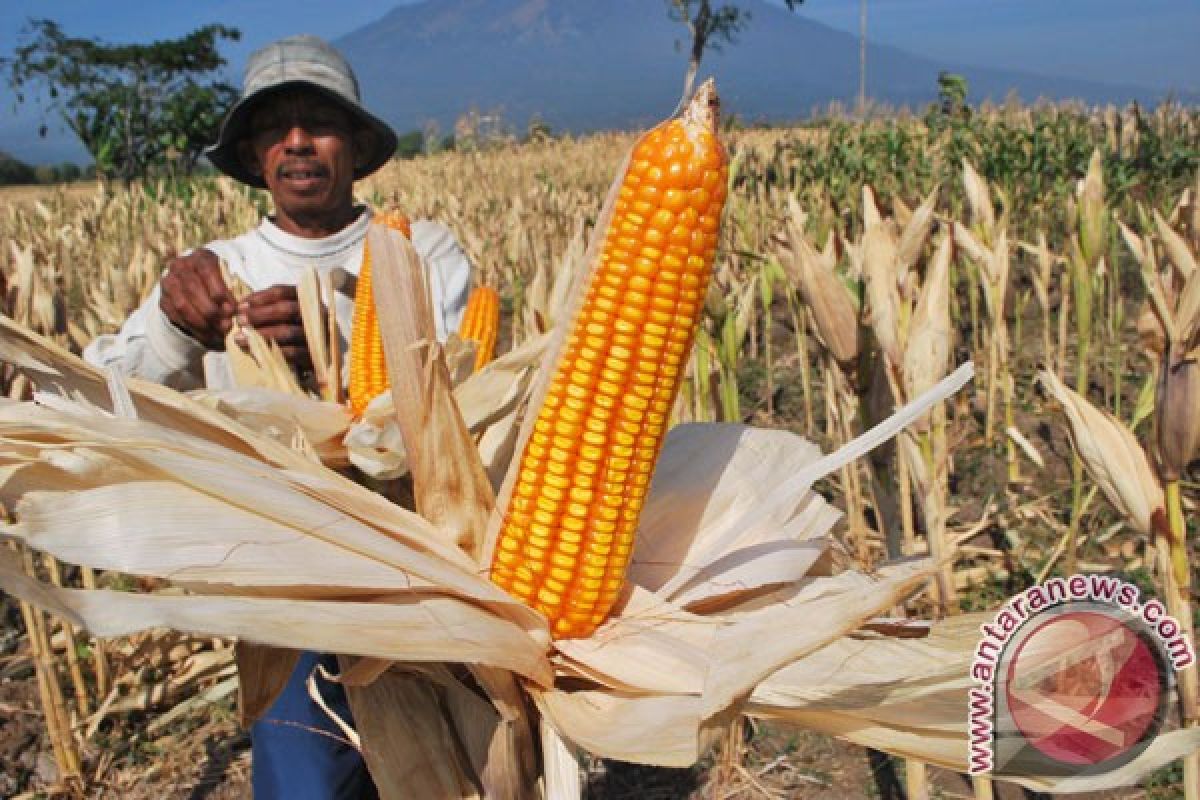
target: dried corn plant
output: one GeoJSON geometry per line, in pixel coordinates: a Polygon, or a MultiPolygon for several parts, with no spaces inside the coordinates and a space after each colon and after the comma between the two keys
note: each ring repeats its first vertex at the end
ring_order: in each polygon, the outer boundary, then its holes
{"type": "MultiPolygon", "coordinates": [[[[971,290],[951,296],[970,298],[972,307],[950,304],[951,322],[962,333],[957,352],[971,353],[988,366],[1002,363],[989,352],[1000,335],[1008,339],[1011,352],[1030,351],[1032,339],[1021,327],[1023,303],[1032,298],[1041,309],[1041,349],[1045,362],[1065,380],[1077,377],[1077,352],[1068,333],[1078,320],[1071,269],[1060,268],[1076,253],[1100,251],[1082,241],[1104,239],[1105,273],[1115,275],[1122,264],[1111,244],[1112,234],[1095,238],[1096,224],[1082,222],[1085,208],[1097,209],[1093,167],[1081,161],[1098,146],[1104,150],[1104,172],[1117,178],[1102,190],[1104,212],[1132,226],[1125,237],[1136,260],[1151,259],[1158,278],[1145,284],[1161,294],[1159,306],[1146,305],[1138,329],[1160,355],[1152,372],[1160,376],[1167,347],[1163,317],[1180,318],[1188,265],[1198,252],[1195,187],[1172,209],[1171,201],[1183,187],[1175,169],[1149,173],[1137,165],[1145,163],[1186,163],[1186,152],[1177,145],[1192,142],[1198,129],[1195,111],[1168,105],[1147,113],[1127,108],[1091,110],[1066,106],[1003,106],[981,107],[970,119],[939,127],[923,119],[883,116],[852,125],[834,115],[820,126],[805,129],[735,130],[728,132],[736,167],[731,169],[728,186],[732,216],[720,235],[719,277],[703,322],[711,347],[696,347],[692,375],[696,391],[684,388],[687,412],[677,409],[674,418],[705,420],[747,418],[816,435],[823,430],[830,450],[863,431],[863,400],[877,401],[882,394],[859,392],[876,354],[875,332],[829,322],[832,318],[853,316],[867,327],[873,318],[863,317],[864,219],[897,237],[920,214],[918,205],[907,206],[899,199],[928,197],[937,185],[943,186],[935,216],[951,227],[966,229],[985,252],[985,260],[971,258],[971,241],[956,241],[958,251],[969,257],[949,261],[949,285],[971,290]],[[1004,199],[1004,220],[992,219],[996,236],[1001,220],[1008,240],[1027,242],[1034,274],[1012,276],[1013,307],[1006,317],[993,315],[985,261],[997,251],[979,227],[987,211],[973,212],[963,160],[973,163],[990,183],[983,192],[1004,199]],[[891,219],[881,216],[861,190],[868,184],[890,199],[891,219]],[[777,234],[799,218],[804,246],[782,246],[777,234]],[[831,304],[822,305],[822,282],[838,289],[831,304]],[[1081,175],[1089,173],[1078,195],[1074,182],[1053,176],[1081,175]],[[1152,212],[1138,212],[1137,201],[1161,210],[1161,225],[1152,212]],[[1039,171],[1027,168],[1030,160],[1050,166],[1039,171]],[[1029,277],[1031,294],[1021,284],[1029,277]]],[[[452,339],[444,348],[451,391],[467,433],[477,448],[488,485],[499,490],[517,452],[521,421],[539,371],[548,360],[555,333],[570,317],[569,299],[590,266],[584,251],[589,235],[596,239],[605,189],[634,140],[627,134],[607,134],[576,139],[562,137],[519,145],[512,140],[481,143],[469,152],[439,153],[409,161],[396,161],[359,186],[362,199],[377,208],[398,207],[415,217],[432,217],[450,225],[481,272],[479,283],[497,288],[505,324],[496,344],[503,355],[478,373],[472,374],[472,348],[452,339]]],[[[249,228],[266,209],[254,195],[223,179],[203,179],[191,184],[93,188],[43,192],[35,200],[0,204],[0,271],[5,279],[6,311],[75,351],[96,334],[110,332],[149,291],[167,257],[187,246],[249,228]]],[[[305,388],[305,397],[245,387],[234,392],[197,394],[183,416],[162,410],[176,405],[155,393],[159,407],[148,403],[141,387],[130,388],[130,403],[113,401],[102,374],[73,373],[89,387],[84,394],[95,406],[133,411],[154,424],[185,425],[190,433],[238,450],[281,447],[309,462],[343,470],[352,465],[376,489],[403,485],[412,469],[392,395],[383,393],[357,418],[341,407],[340,382],[326,377],[305,388]],[[230,423],[252,432],[254,447],[223,432],[230,423]]],[[[1062,544],[1069,530],[1057,516],[1055,495],[1065,489],[1057,472],[1047,468],[1037,486],[1020,482],[994,488],[1005,501],[991,504],[984,497],[993,490],[977,471],[989,464],[992,455],[978,445],[964,405],[958,406],[946,431],[961,459],[953,473],[958,484],[950,502],[957,507],[980,507],[981,518],[951,533],[955,541],[967,541],[974,533],[1005,541],[1010,549],[967,544],[953,578],[967,604],[989,603],[978,583],[1019,582],[1055,566],[1044,554],[1055,549],[1047,531],[1062,544]]],[[[191,663],[210,658],[224,666],[201,669],[180,663],[182,680],[157,690],[135,660],[124,656],[134,639],[81,646],[72,665],[64,624],[46,622],[43,655],[46,675],[52,675],[62,701],[55,701],[51,684],[45,682],[47,720],[64,719],[57,745],[65,759],[71,746],[81,750],[84,772],[103,771],[105,763],[93,763],[88,727],[78,726],[108,702],[107,720],[142,697],[172,704],[197,688],[226,686],[229,650],[224,640],[190,639],[191,663]]],[[[1102,392],[1107,406],[1136,430],[1138,421],[1154,417],[1155,430],[1166,437],[1151,449],[1156,470],[1169,460],[1181,464],[1187,446],[1185,417],[1176,411],[1190,384],[1187,351],[1176,342],[1171,359],[1179,368],[1167,374],[1173,383],[1157,393],[1148,381],[1133,412],[1123,406],[1122,375],[1127,373],[1122,349],[1132,337],[1130,303],[1141,300],[1137,292],[1121,292],[1114,280],[1097,283],[1092,312],[1097,333],[1090,351],[1104,354],[1108,369],[1090,370],[1093,401],[1102,392]]],[[[452,682],[439,670],[417,695],[388,679],[388,690],[402,693],[417,707],[431,690],[453,698],[459,714],[491,706],[483,697],[510,697],[503,682],[470,669],[451,667],[452,682]],[[447,687],[456,684],[470,686],[467,694],[447,687]]],[[[1117,535],[1121,527],[1104,514],[1077,513],[1079,540],[1088,544],[1092,560],[1078,562],[1085,569],[1134,569],[1139,562],[1135,541],[1117,535]],[[1094,560],[1103,552],[1105,564],[1094,560]]],[[[878,519],[882,498],[866,465],[844,462],[833,494],[847,510],[851,529],[864,531],[878,519]]],[[[985,380],[984,428],[998,431],[1002,411],[1009,436],[1008,469],[1015,469],[1013,442],[1036,463],[1042,446],[1031,432],[1027,439],[1016,427],[1029,417],[1009,418],[1004,380],[985,380]]],[[[915,501],[912,505],[928,521],[933,500],[921,485],[925,443],[933,446],[938,424],[936,415],[928,428],[920,422],[901,446],[915,501]]],[[[822,718],[823,724],[868,745],[909,740],[872,720],[877,712],[870,706],[822,718]]],[[[935,262],[945,245],[935,239],[935,246],[925,246],[906,272],[908,282],[895,284],[913,326],[935,262]]],[[[836,647],[861,643],[863,663],[868,663],[866,652],[879,653],[887,668],[904,669],[910,677],[924,669],[917,649],[892,650],[890,640],[875,641],[861,629],[836,647]]],[[[126,585],[115,573],[97,574],[65,564],[57,568],[65,586],[97,585],[126,585]]],[[[16,336],[8,349],[19,362],[18,352],[37,353],[43,365],[58,364],[61,354],[16,336]]],[[[548,771],[561,777],[575,770],[561,747],[551,746],[542,758],[548,771]]],[[[1006,368],[1018,387],[1028,382],[1031,359],[1013,356],[1006,368]]],[[[26,358],[24,369],[44,386],[67,388],[63,378],[44,371],[26,358]]],[[[890,375],[903,392],[916,391],[903,385],[904,374],[916,368],[905,361],[922,350],[904,351],[890,375]]],[[[244,679],[262,665],[261,655],[244,646],[238,652],[244,679]]],[[[52,585],[57,564],[32,553],[37,576],[52,585]]],[[[260,703],[269,676],[247,681],[249,707],[260,703]]],[[[940,648],[958,620],[938,624],[925,644],[940,648]]],[[[796,668],[800,679],[787,692],[812,690],[820,676],[796,668]]],[[[1022,393],[1020,411],[1035,416],[1044,410],[1044,400],[1022,393]]],[[[19,397],[28,382],[21,371],[9,371],[5,378],[19,397]]],[[[1089,488],[1080,469],[1081,493],[1085,502],[1104,483],[1093,477],[1089,488]]],[[[863,567],[879,558],[874,541],[871,549],[853,550],[863,567]]],[[[1179,504],[1186,509],[1190,499],[1186,472],[1180,472],[1179,504]]],[[[762,714],[805,721],[808,713],[761,709],[762,714]]],[[[832,561],[826,550],[807,580],[816,580],[832,561]]],[[[813,652],[809,659],[827,652],[835,662],[843,652],[831,645],[813,652]]],[[[956,731],[938,741],[945,753],[956,747],[956,731]]],[[[661,494],[644,511],[666,514],[661,494]]],[[[945,665],[956,665],[955,646],[941,652],[945,665]]],[[[1170,541],[1160,540],[1161,547],[1146,549],[1168,559],[1170,541]]],[[[763,433],[742,434],[761,451],[763,433]]],[[[69,461],[58,452],[44,458],[61,467],[69,461]]],[[[369,676],[378,667],[367,661],[356,674],[369,676]]],[[[312,291],[318,302],[332,291],[318,285],[312,291]]],[[[567,663],[557,649],[548,649],[554,664],[567,663]]],[[[553,726],[543,718],[547,741],[554,745],[553,726]]],[[[771,438],[772,446],[793,447],[791,439],[771,438]]],[[[647,695],[624,686],[619,691],[642,700],[647,695]]],[[[884,399],[894,401],[892,387],[884,379],[884,399]]],[[[957,689],[951,688],[943,696],[952,708],[957,689]]],[[[893,471],[876,469],[873,475],[886,481],[893,471]]],[[[474,738],[464,752],[476,752],[483,746],[474,738]]],[[[849,702],[834,680],[829,691],[849,702]]],[[[913,686],[923,678],[909,677],[896,685],[913,686]]],[[[673,438],[662,456],[666,460],[677,447],[673,438]]],[[[31,476],[46,468],[11,470],[31,476]]],[[[902,525],[884,527],[889,536],[903,530],[902,525]]],[[[754,713],[756,690],[744,710],[754,713]]],[[[339,363],[338,353],[327,353],[328,364],[339,363]]],[[[867,537],[854,533],[848,540],[867,543],[867,537]]],[[[156,586],[148,580],[139,590],[144,593],[156,586]]],[[[874,694],[855,695],[868,705],[874,694]]],[[[688,445],[689,459],[701,450],[688,445]]],[[[952,764],[929,755],[930,763],[952,764]]],[[[68,621],[82,638],[75,618],[68,621]]],[[[888,685],[885,669],[878,685],[888,685]]],[[[145,637],[145,642],[158,641],[158,634],[145,637]]],[[[53,404],[54,388],[45,395],[53,404]]],[[[725,449],[742,452],[736,444],[725,449]]]]}
{"type": "MultiPolygon", "coordinates": [[[[1092,155],[1086,177],[1081,184],[1074,210],[1075,230],[1069,241],[1068,259],[1076,325],[1077,366],[1075,380],[1075,390],[1086,398],[1090,389],[1089,374],[1096,302],[1102,295],[1107,268],[1109,215],[1105,203],[1101,153],[1097,149],[1092,155]]],[[[1073,463],[1072,515],[1066,548],[1065,570],[1071,575],[1075,568],[1083,500],[1082,465],[1077,457],[1073,463]]]]}
{"type": "MultiPolygon", "coordinates": [[[[1160,579],[1169,610],[1179,618],[1186,635],[1193,637],[1192,576],[1180,479],[1188,463],[1196,456],[1200,438],[1200,418],[1195,401],[1200,394],[1200,284],[1196,243],[1174,230],[1158,211],[1154,211],[1154,232],[1140,237],[1122,224],[1122,233],[1141,268],[1153,314],[1152,355],[1157,371],[1154,410],[1154,459],[1162,486],[1164,519],[1158,519],[1159,551],[1167,557],[1160,569],[1160,579]],[[1165,263],[1159,260],[1158,251],[1165,255],[1165,263]]],[[[1189,726],[1200,724],[1200,701],[1195,667],[1180,675],[1184,719],[1189,726]]],[[[1193,757],[1185,761],[1185,783],[1195,795],[1200,782],[1200,759],[1193,757]]],[[[1196,211],[1185,196],[1178,208],[1190,213],[1190,232],[1195,238],[1196,211]]]]}
{"type": "MultiPolygon", "coordinates": [[[[954,230],[955,242],[973,265],[979,276],[988,322],[986,337],[986,359],[988,374],[986,383],[984,435],[985,443],[990,446],[997,426],[997,396],[1002,406],[1005,428],[1012,426],[1013,378],[1009,369],[1010,342],[1005,309],[1009,290],[1010,254],[1008,239],[1008,209],[997,219],[994,208],[992,189],[968,162],[964,162],[962,180],[970,211],[969,223],[955,222],[954,230]]],[[[1016,454],[1010,441],[1007,445],[1010,479],[1016,468],[1016,454]]]]}
{"type": "MultiPolygon", "coordinates": [[[[480,576],[483,526],[499,531],[481,461],[451,395],[444,358],[433,342],[428,314],[400,315],[380,309],[390,373],[421,378],[391,385],[408,453],[453,453],[453,458],[410,460],[419,515],[397,508],[293,449],[160,387],[113,381],[6,322],[4,356],[37,378],[40,404],[13,403],[0,408],[11,475],[3,499],[17,514],[6,535],[77,564],[168,578],[191,591],[181,596],[70,590],[39,583],[6,559],[0,569],[2,585],[102,634],[130,634],[156,625],[241,637],[264,644],[356,654],[367,659],[343,664],[368,763],[386,797],[418,789],[463,796],[529,797],[538,778],[573,781],[569,771],[542,770],[531,731],[542,726],[547,748],[559,737],[605,756],[668,764],[695,762],[705,736],[740,708],[762,680],[838,639],[899,600],[928,574],[923,562],[886,566],[873,578],[850,572],[825,578],[813,576],[835,515],[809,488],[813,481],[914,419],[970,375],[963,371],[905,410],[893,427],[826,458],[790,434],[728,426],[686,426],[672,433],[646,506],[628,588],[598,631],[552,640],[546,619],[480,576]],[[457,742],[458,764],[432,755],[412,727],[457,742]],[[782,621],[802,608],[823,622],[781,637],[782,621]],[[196,536],[191,547],[167,546],[164,537],[196,536]],[[679,508],[710,509],[687,522],[679,508]],[[92,521],[77,536],[81,515],[92,521]],[[401,662],[398,672],[378,660],[401,662]],[[105,407],[132,411],[114,417],[105,407]]],[[[405,238],[376,226],[371,233],[378,301],[421,308],[420,269],[405,238]]],[[[543,786],[548,797],[578,795],[578,786],[543,786]]],[[[529,418],[519,449],[530,447],[538,428],[529,418]]],[[[587,309],[582,290],[571,307],[587,309]]]]}

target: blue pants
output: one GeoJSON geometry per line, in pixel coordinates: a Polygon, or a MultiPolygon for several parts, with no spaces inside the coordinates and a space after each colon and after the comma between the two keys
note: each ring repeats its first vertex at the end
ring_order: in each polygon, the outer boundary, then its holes
{"type": "MultiPolygon", "coordinates": [[[[331,673],[337,673],[336,656],[307,652],[302,654],[284,689],[269,709],[251,727],[252,757],[252,783],[255,800],[377,800],[378,796],[361,755],[345,741],[344,735],[310,697],[306,685],[307,678],[319,664],[331,673]]],[[[322,697],[330,708],[346,722],[352,721],[344,689],[337,684],[317,678],[322,697]]]]}

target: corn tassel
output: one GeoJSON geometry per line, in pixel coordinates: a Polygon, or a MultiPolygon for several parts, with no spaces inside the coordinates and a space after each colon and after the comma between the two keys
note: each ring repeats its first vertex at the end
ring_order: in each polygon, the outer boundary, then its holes
{"type": "MultiPolygon", "coordinates": [[[[357,280],[350,350],[350,365],[347,394],[349,407],[356,417],[361,415],[372,399],[390,388],[382,340],[372,292],[371,265],[369,249],[364,242],[363,260],[357,280]]],[[[410,238],[411,230],[407,218],[397,212],[389,212],[376,216],[374,221],[392,228],[410,238]]]]}
{"type": "Polygon", "coordinates": [[[477,372],[493,359],[495,350],[499,320],[499,295],[494,288],[487,286],[480,286],[473,290],[468,300],[459,333],[462,340],[476,342],[474,369],[477,372]]]}
{"type": "Polygon", "coordinates": [[[500,529],[490,575],[498,585],[546,615],[556,638],[587,637],[604,621],[622,589],[640,514],[691,347],[711,275],[726,190],[726,157],[716,137],[717,98],[711,81],[700,89],[682,117],[663,123],[643,137],[635,147],[617,197],[598,263],[564,346],[520,460],[518,476],[500,529]]]}

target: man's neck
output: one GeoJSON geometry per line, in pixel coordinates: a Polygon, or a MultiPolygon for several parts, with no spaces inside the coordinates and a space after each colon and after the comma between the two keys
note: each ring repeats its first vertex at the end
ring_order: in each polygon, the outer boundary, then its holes
{"type": "Polygon", "coordinates": [[[364,207],[351,204],[333,214],[328,212],[310,215],[302,214],[290,214],[278,211],[270,219],[280,230],[298,237],[313,239],[323,238],[338,233],[354,222],[363,211],[364,207]]]}

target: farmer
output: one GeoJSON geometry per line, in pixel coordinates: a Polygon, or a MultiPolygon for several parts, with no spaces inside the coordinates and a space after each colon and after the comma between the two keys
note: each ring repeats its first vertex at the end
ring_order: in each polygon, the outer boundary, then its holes
{"type": "MultiPolygon", "coordinates": [[[[372,210],[354,202],[353,183],[380,168],[394,153],[398,140],[390,126],[361,106],[356,78],[345,59],[328,44],[310,35],[281,39],[252,54],[246,67],[243,94],[224,120],[217,143],[206,151],[209,159],[221,172],[249,185],[270,191],[275,213],[237,238],[212,242],[170,261],[159,285],[116,335],[98,337],[84,352],[88,362],[182,389],[204,386],[219,388],[226,382],[225,339],[235,318],[277,342],[298,374],[311,369],[295,287],[307,266],[358,275],[372,210]],[[218,258],[224,259],[231,274],[245,282],[253,292],[239,304],[234,301],[221,276],[218,258]]],[[[334,674],[338,668],[332,656],[304,653],[280,697],[251,728],[255,797],[294,800],[372,797],[376,794],[359,753],[345,744],[338,729],[309,697],[306,682],[319,662],[334,674]]],[[[469,263],[447,228],[429,221],[412,222],[412,243],[427,265],[438,337],[459,326],[469,282],[469,263]]],[[[342,339],[349,340],[353,310],[353,295],[340,293],[333,299],[342,339]]],[[[318,690],[337,715],[350,719],[345,696],[338,685],[321,681],[318,690]]]]}

